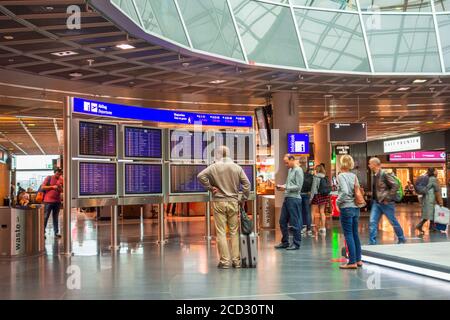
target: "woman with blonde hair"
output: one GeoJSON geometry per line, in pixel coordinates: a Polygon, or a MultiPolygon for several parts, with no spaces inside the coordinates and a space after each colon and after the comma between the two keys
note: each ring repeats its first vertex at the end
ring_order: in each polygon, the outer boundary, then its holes
{"type": "Polygon", "coordinates": [[[336,203],[340,211],[340,219],[348,250],[349,255],[349,259],[348,263],[340,266],[341,269],[356,269],[362,266],[361,255],[361,245],[359,237],[358,224],[359,222],[360,210],[355,200],[356,192],[355,188],[360,188],[359,182],[357,177],[354,173],[350,172],[354,167],[354,159],[349,155],[345,155],[340,158],[341,172],[338,176],[338,197],[336,203]]]}
{"type": "Polygon", "coordinates": [[[319,234],[326,235],[326,222],[325,209],[330,199],[329,195],[331,191],[331,186],[326,175],[326,171],[324,165],[319,165],[315,167],[315,174],[313,178],[313,183],[312,183],[310,200],[312,205],[316,205],[318,209],[320,215],[319,234]]]}

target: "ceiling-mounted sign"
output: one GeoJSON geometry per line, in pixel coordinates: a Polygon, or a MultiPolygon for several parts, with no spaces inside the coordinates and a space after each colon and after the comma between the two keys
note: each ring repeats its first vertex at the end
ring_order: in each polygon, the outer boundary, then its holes
{"type": "Polygon", "coordinates": [[[339,145],[335,147],[336,153],[338,155],[346,155],[350,154],[350,146],[346,145],[339,145]]]}
{"type": "Polygon", "coordinates": [[[367,142],[367,123],[329,123],[329,142],[367,142]]]}
{"type": "Polygon", "coordinates": [[[416,137],[411,137],[407,138],[399,139],[384,141],[384,153],[400,152],[402,151],[417,150],[421,149],[421,137],[419,136],[414,136],[416,137]]]}
{"type": "Polygon", "coordinates": [[[79,98],[73,98],[73,112],[109,118],[118,118],[131,119],[155,122],[160,122],[190,125],[198,124],[208,126],[253,127],[253,118],[250,116],[243,116],[216,114],[203,114],[180,111],[147,108],[109,103],[83,99],[79,98]]]}
{"type": "Polygon", "coordinates": [[[288,141],[288,152],[289,154],[293,154],[302,155],[309,154],[309,134],[305,133],[290,133],[287,135],[288,141]]]}

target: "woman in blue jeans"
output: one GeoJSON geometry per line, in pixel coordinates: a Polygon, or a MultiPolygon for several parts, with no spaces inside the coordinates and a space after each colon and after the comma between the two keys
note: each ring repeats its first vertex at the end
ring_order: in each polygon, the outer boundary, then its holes
{"type": "Polygon", "coordinates": [[[340,266],[341,269],[356,269],[362,266],[361,255],[361,245],[359,237],[358,226],[360,213],[360,209],[355,203],[355,186],[359,187],[358,177],[354,173],[350,172],[354,167],[354,159],[349,155],[344,155],[340,160],[341,172],[338,176],[338,192],[337,205],[340,211],[340,219],[348,249],[349,255],[349,259],[348,263],[340,266]]]}

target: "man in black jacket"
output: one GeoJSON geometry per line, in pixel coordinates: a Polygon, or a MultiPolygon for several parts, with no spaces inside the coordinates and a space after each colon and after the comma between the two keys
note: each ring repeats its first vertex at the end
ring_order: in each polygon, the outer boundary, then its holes
{"type": "Polygon", "coordinates": [[[306,233],[310,236],[312,236],[312,232],[311,225],[312,224],[311,211],[310,196],[313,179],[313,175],[308,172],[308,165],[306,157],[301,157],[299,161],[300,166],[304,173],[304,180],[301,192],[302,202],[302,220],[306,228],[302,229],[302,234],[306,233]]]}
{"type": "Polygon", "coordinates": [[[381,161],[377,158],[371,158],[369,161],[369,167],[373,173],[372,180],[372,204],[369,227],[370,238],[369,243],[370,245],[374,245],[378,242],[376,241],[379,221],[382,215],[385,214],[392,226],[398,238],[398,243],[401,244],[406,242],[402,228],[395,216],[395,200],[399,186],[393,176],[384,172],[381,168],[381,161]]]}

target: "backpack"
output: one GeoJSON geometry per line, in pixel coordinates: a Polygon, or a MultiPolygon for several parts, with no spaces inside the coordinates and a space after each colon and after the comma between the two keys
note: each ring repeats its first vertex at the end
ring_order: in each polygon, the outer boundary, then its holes
{"type": "Polygon", "coordinates": [[[420,176],[416,181],[414,185],[414,188],[417,194],[424,195],[428,192],[427,186],[429,182],[429,176],[425,174],[425,175],[420,176]]]}
{"type": "Polygon", "coordinates": [[[332,190],[331,185],[330,185],[327,177],[323,177],[325,178],[320,178],[320,181],[318,190],[318,194],[321,195],[328,195],[330,194],[332,190]]]}
{"type": "MultiPolygon", "coordinates": [[[[35,201],[37,203],[42,203],[44,199],[46,191],[43,188],[43,184],[42,184],[39,189],[36,196],[35,201]]],[[[47,182],[45,186],[50,186],[50,183],[52,178],[53,177],[49,176],[46,178],[47,182]]]]}
{"type": "Polygon", "coordinates": [[[400,180],[395,174],[391,173],[386,173],[384,174],[388,174],[392,177],[393,177],[398,187],[395,198],[393,200],[398,203],[401,202],[404,196],[404,190],[402,184],[400,180]]]}
{"type": "Polygon", "coordinates": [[[311,192],[313,181],[313,175],[309,173],[305,173],[304,175],[304,179],[302,188],[301,193],[306,193],[311,192]]]}

